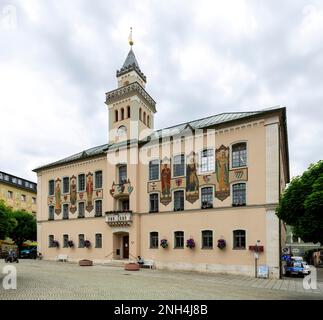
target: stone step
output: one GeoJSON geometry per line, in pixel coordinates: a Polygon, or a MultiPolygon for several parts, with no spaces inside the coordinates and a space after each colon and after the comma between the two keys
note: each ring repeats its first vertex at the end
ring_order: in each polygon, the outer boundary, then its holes
{"type": "Polygon", "coordinates": [[[115,261],[109,261],[99,264],[105,266],[120,267],[124,267],[125,264],[129,262],[127,261],[113,260],[115,261]]]}

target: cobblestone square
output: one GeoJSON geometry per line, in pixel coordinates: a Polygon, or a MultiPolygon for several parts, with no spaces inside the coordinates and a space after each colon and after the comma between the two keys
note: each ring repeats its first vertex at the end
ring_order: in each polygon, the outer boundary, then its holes
{"type": "MultiPolygon", "coordinates": [[[[301,279],[297,278],[278,280],[256,279],[247,277],[219,274],[205,274],[189,272],[178,272],[159,270],[142,269],[138,272],[130,272],[118,267],[98,265],[90,267],[81,267],[76,264],[69,263],[27,260],[20,260],[20,264],[13,264],[17,269],[17,290],[4,290],[1,284],[0,295],[1,300],[21,299],[36,300],[51,299],[58,300],[62,299],[71,300],[90,300],[145,299],[187,299],[191,300],[212,299],[323,299],[323,282],[319,281],[316,290],[304,290],[301,279]]],[[[5,264],[2,259],[0,263],[1,272],[5,264]]],[[[1,283],[6,274],[0,273],[1,283]]]]}

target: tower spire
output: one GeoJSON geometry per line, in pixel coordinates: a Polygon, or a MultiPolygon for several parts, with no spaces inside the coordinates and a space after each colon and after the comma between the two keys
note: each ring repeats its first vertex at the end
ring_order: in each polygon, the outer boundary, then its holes
{"type": "Polygon", "coordinates": [[[129,45],[132,47],[134,43],[132,37],[132,27],[130,27],[130,33],[128,39],[129,45]]]}

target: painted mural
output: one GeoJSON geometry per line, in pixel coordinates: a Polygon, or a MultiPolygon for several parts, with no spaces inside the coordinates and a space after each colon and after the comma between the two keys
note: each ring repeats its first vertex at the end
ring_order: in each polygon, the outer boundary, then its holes
{"type": "Polygon", "coordinates": [[[162,160],[161,165],[161,192],[160,201],[164,206],[168,205],[171,201],[171,171],[170,166],[171,168],[170,159],[166,157],[162,160]]]}
{"type": "Polygon", "coordinates": [[[215,197],[222,201],[226,199],[230,194],[229,173],[229,147],[225,147],[223,144],[219,149],[216,149],[216,174],[218,185],[218,186],[215,192],[215,197]]]}
{"type": "Polygon", "coordinates": [[[230,183],[241,181],[247,181],[248,179],[248,169],[246,168],[242,168],[240,169],[230,170],[230,183]]]}
{"type": "Polygon", "coordinates": [[[194,203],[199,197],[199,182],[197,174],[197,166],[196,155],[193,151],[187,156],[186,177],[186,200],[190,202],[190,203],[194,203]]]}
{"type": "Polygon", "coordinates": [[[91,212],[93,209],[93,173],[91,173],[89,172],[86,177],[86,187],[87,201],[86,210],[87,212],[91,212]]]}
{"type": "Polygon", "coordinates": [[[55,212],[58,216],[61,212],[61,202],[62,204],[61,197],[61,180],[58,178],[55,182],[55,212]]]}
{"type": "Polygon", "coordinates": [[[77,191],[76,178],[74,175],[71,177],[70,184],[70,212],[74,214],[75,213],[77,209],[76,205],[77,197],[77,191]]]}

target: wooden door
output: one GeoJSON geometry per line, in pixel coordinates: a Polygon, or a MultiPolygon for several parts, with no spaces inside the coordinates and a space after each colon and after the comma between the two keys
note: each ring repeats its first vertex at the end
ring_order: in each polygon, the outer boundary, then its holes
{"type": "Polygon", "coordinates": [[[125,236],[123,236],[123,257],[124,259],[128,259],[129,257],[129,235],[125,236]]]}

